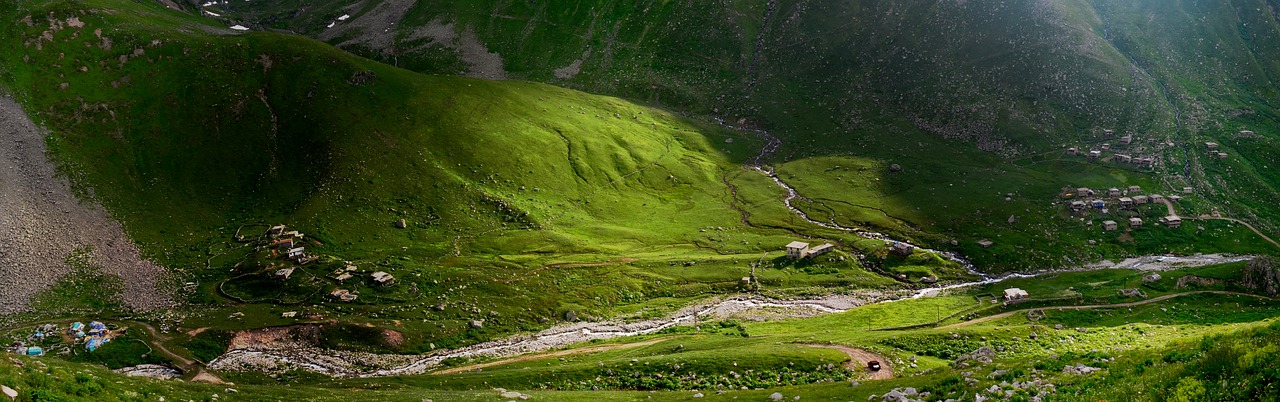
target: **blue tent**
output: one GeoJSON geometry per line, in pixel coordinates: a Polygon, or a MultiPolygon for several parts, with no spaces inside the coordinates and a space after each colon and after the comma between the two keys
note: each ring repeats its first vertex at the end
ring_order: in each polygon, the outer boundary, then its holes
{"type": "Polygon", "coordinates": [[[105,342],[102,338],[94,337],[87,340],[85,348],[89,351],[94,351],[98,348],[102,346],[105,342]]]}
{"type": "Polygon", "coordinates": [[[74,332],[82,330],[84,328],[84,324],[80,322],[74,322],[70,327],[70,332],[74,332]]]}
{"type": "Polygon", "coordinates": [[[27,353],[25,353],[29,356],[40,356],[44,354],[43,348],[36,346],[35,347],[31,347],[27,349],[27,353]]]}

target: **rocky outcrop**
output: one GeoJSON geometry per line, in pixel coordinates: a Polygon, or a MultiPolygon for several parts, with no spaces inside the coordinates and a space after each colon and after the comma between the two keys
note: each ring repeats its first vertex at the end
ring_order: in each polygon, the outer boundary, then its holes
{"type": "Polygon", "coordinates": [[[1187,275],[1178,279],[1176,287],[1180,288],[1184,288],[1192,286],[1205,287],[1220,285],[1224,282],[1219,279],[1201,277],[1194,275],[1187,275]]]}
{"type": "Polygon", "coordinates": [[[1246,266],[1241,284],[1244,288],[1264,292],[1269,295],[1274,296],[1280,293],[1280,266],[1275,258],[1268,256],[1263,256],[1251,260],[1246,266]]]}
{"type": "Polygon", "coordinates": [[[984,365],[992,362],[996,354],[996,352],[990,347],[983,346],[972,352],[958,357],[952,366],[958,368],[984,365]]]}

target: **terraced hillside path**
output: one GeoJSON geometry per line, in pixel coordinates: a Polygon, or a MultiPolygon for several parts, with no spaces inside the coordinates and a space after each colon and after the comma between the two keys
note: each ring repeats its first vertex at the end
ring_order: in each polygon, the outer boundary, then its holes
{"type": "Polygon", "coordinates": [[[1140,301],[1114,304],[1098,305],[1064,306],[1029,308],[1010,311],[963,322],[939,327],[936,329],[951,329],[974,325],[1009,317],[1021,313],[1033,310],[1056,310],[1060,311],[1069,310],[1083,310],[1107,308],[1118,308],[1138,306],[1153,303],[1155,303],[1179,297],[1197,294],[1215,294],[1245,296],[1268,300],[1274,300],[1274,299],[1259,295],[1238,292],[1205,290],[1207,291],[1194,291],[1171,294],[1157,297],[1140,301]]]}

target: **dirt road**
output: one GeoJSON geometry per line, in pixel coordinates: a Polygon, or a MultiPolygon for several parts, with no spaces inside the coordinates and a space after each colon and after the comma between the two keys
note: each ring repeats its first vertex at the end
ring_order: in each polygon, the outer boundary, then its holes
{"type": "Polygon", "coordinates": [[[1166,198],[1163,198],[1159,201],[1165,204],[1167,208],[1168,216],[1178,217],[1178,216],[1174,207],[1171,201],[1166,198]]]}
{"type": "Polygon", "coordinates": [[[1195,219],[1200,220],[1222,220],[1237,223],[1243,225],[1252,231],[1266,241],[1280,248],[1280,243],[1264,234],[1252,225],[1246,222],[1234,218],[1220,217],[1202,216],[1195,219]]]}
{"type": "Polygon", "coordinates": [[[888,358],[862,349],[839,345],[807,344],[803,346],[838,350],[849,356],[851,360],[843,365],[848,369],[862,374],[866,380],[881,380],[890,379],[894,377],[893,367],[888,358]],[[870,361],[878,361],[881,365],[881,369],[877,371],[872,371],[868,370],[866,364],[870,361]]]}
{"type": "Polygon", "coordinates": [[[564,350],[548,353],[526,355],[508,359],[447,369],[433,372],[431,374],[436,375],[440,375],[461,373],[490,367],[510,364],[520,362],[540,359],[557,357],[614,350],[629,349],[652,345],[666,340],[668,338],[662,338],[637,343],[605,345],[564,350]]]}
{"type": "Polygon", "coordinates": [[[226,383],[221,378],[207,371],[202,363],[196,361],[173,352],[164,345],[168,338],[162,335],[152,325],[138,321],[130,321],[129,324],[141,328],[147,332],[148,336],[152,341],[147,343],[153,350],[163,355],[167,358],[180,365],[185,372],[192,375],[189,381],[219,384],[226,383]]]}
{"type": "Polygon", "coordinates": [[[1082,310],[1108,308],[1119,308],[1136,306],[1159,302],[1178,297],[1197,294],[1216,294],[1246,296],[1270,300],[1270,298],[1253,294],[1223,291],[1192,291],[1166,295],[1140,301],[1116,304],[1098,305],[1066,306],[1060,306],[1037,308],[1029,308],[1010,311],[963,322],[940,327],[937,329],[950,329],[974,325],[1004,318],[1017,314],[1026,312],[1032,310],[1082,310]]]}
{"type": "Polygon", "coordinates": [[[156,310],[174,305],[170,291],[159,288],[169,274],[165,269],[141,258],[135,245],[127,238],[120,225],[96,204],[80,202],[65,178],[58,176],[55,166],[47,159],[44,132],[31,121],[20,106],[11,99],[0,95],[0,277],[12,279],[0,281],[0,314],[29,311],[32,297],[55,284],[74,269],[66,261],[76,250],[89,247],[88,264],[122,279],[121,297],[124,304],[136,310],[156,310]]]}

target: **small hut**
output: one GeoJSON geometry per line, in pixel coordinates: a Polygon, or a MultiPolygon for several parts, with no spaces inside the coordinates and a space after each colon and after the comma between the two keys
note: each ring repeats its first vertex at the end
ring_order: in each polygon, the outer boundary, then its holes
{"type": "Polygon", "coordinates": [[[805,257],[814,257],[822,255],[834,250],[834,245],[830,243],[827,243],[811,249],[805,254],[805,257]]]}
{"type": "Polygon", "coordinates": [[[1029,297],[1029,295],[1026,291],[1019,288],[1010,288],[1004,290],[1003,294],[1006,301],[1021,300],[1029,297]]]}
{"type": "Polygon", "coordinates": [[[372,278],[378,285],[385,286],[389,286],[395,284],[395,278],[387,272],[381,271],[372,273],[372,278]]]}

